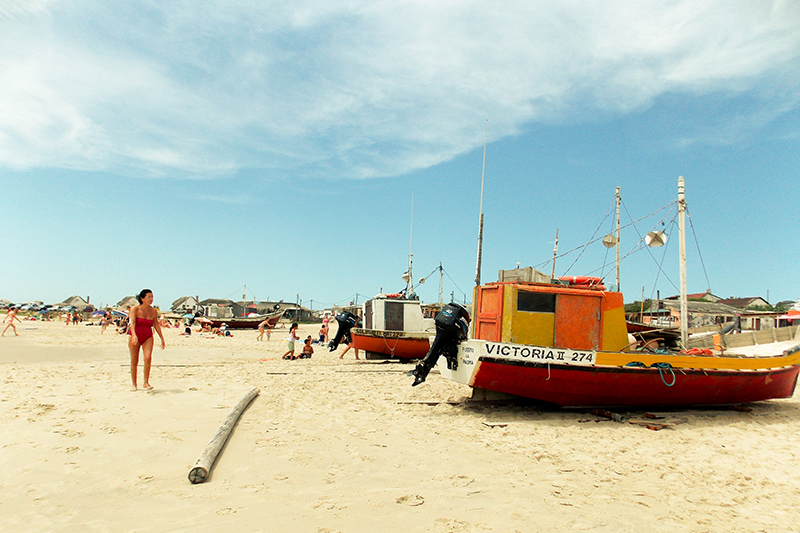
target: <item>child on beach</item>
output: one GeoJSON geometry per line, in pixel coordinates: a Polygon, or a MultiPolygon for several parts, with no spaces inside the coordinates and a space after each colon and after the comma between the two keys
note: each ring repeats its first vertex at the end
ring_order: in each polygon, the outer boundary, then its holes
{"type": "Polygon", "coordinates": [[[15,320],[21,323],[21,320],[17,316],[17,311],[15,307],[10,307],[7,311],[7,315],[4,321],[6,325],[1,336],[5,336],[5,334],[9,327],[13,329],[15,336],[20,336],[17,332],[16,327],[13,320],[15,320]]]}
{"type": "Polygon", "coordinates": [[[283,354],[282,358],[294,360],[296,358],[294,354],[295,346],[295,342],[300,339],[297,336],[298,323],[294,322],[296,323],[292,323],[287,341],[287,346],[288,350],[283,354]]]}
{"type": "Polygon", "coordinates": [[[322,345],[324,344],[328,335],[328,324],[324,322],[319,332],[319,338],[318,343],[322,345]]]}
{"type": "Polygon", "coordinates": [[[313,354],[314,350],[312,346],[312,339],[310,335],[305,339],[302,354],[298,357],[302,359],[305,358],[311,358],[313,354]]]}

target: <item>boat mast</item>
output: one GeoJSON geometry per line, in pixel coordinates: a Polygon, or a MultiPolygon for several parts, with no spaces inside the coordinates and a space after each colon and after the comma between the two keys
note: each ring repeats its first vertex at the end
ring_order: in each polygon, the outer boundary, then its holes
{"type": "Polygon", "coordinates": [[[485,128],[485,137],[483,159],[482,175],[479,218],[479,229],[478,246],[475,285],[480,287],[482,250],[483,230],[484,218],[482,208],[484,188],[485,169],[486,151],[486,147],[488,135],[488,120],[487,118],[485,128]]]}
{"type": "Polygon", "coordinates": [[[410,235],[409,244],[408,275],[407,288],[406,293],[406,297],[409,297],[413,289],[412,259],[413,255],[412,251],[413,231],[413,212],[414,196],[412,191],[411,206],[411,216],[410,235]]]}
{"type": "Polygon", "coordinates": [[[551,281],[554,279],[555,275],[555,266],[557,254],[558,246],[558,238],[559,230],[557,227],[554,246],[554,248],[552,265],[551,276],[551,281]]]}
{"type": "Polygon", "coordinates": [[[687,346],[688,340],[688,308],[686,278],[686,260],[685,237],[685,207],[686,209],[684,178],[680,176],[678,182],[678,201],[679,223],[679,241],[680,273],[680,319],[681,343],[684,350],[687,346]]]}
{"type": "Polygon", "coordinates": [[[620,187],[617,185],[615,194],[616,202],[616,291],[621,293],[620,282],[620,200],[621,202],[620,193],[620,187]]]}
{"type": "Polygon", "coordinates": [[[440,297],[439,302],[441,306],[443,303],[443,270],[442,265],[440,260],[439,270],[440,272],[440,297]]]}

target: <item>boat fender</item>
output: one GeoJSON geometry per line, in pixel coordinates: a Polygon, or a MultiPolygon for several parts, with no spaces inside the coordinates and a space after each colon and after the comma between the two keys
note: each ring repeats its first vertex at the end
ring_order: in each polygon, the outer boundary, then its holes
{"type": "Polygon", "coordinates": [[[386,298],[395,299],[403,298],[405,296],[401,293],[392,293],[390,294],[386,294],[386,298]]]}

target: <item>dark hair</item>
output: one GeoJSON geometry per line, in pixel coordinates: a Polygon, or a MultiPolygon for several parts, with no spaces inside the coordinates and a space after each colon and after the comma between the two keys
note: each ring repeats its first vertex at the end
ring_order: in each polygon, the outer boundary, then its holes
{"type": "Polygon", "coordinates": [[[148,289],[143,289],[136,297],[139,303],[143,303],[144,298],[148,293],[152,293],[152,290],[148,289]]]}
{"type": "Polygon", "coordinates": [[[298,324],[299,323],[295,322],[293,323],[292,324],[292,325],[290,329],[298,328],[298,324]]]}

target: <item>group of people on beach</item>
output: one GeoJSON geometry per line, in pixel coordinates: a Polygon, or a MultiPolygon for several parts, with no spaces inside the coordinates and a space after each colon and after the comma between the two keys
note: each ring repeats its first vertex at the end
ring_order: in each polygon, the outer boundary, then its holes
{"type": "Polygon", "coordinates": [[[69,326],[71,322],[73,325],[77,325],[83,320],[83,316],[76,310],[71,312],[67,311],[65,314],[66,318],[65,319],[66,325],[69,326]]]}
{"type": "MultiPolygon", "coordinates": [[[[301,354],[295,357],[295,343],[300,340],[297,334],[298,323],[292,323],[287,341],[287,351],[283,354],[282,359],[287,360],[291,360],[309,358],[313,355],[314,350],[312,344],[317,343],[322,346],[328,344],[329,323],[329,319],[327,312],[323,319],[323,323],[320,329],[318,341],[314,341],[310,335],[305,339],[301,354]]],[[[355,356],[355,360],[359,360],[358,353],[358,349],[352,347],[352,341],[348,339],[345,341],[347,348],[340,354],[339,358],[342,359],[349,350],[353,348],[355,356]]]]}
{"type": "Polygon", "coordinates": [[[295,344],[299,339],[297,332],[299,325],[295,322],[291,326],[287,343],[288,350],[283,354],[282,359],[287,360],[303,359],[312,357],[314,350],[312,345],[313,341],[310,335],[304,340],[304,344],[301,352],[299,356],[295,356],[295,344]]]}
{"type": "MultiPolygon", "coordinates": [[[[143,289],[137,296],[138,304],[129,310],[127,332],[129,336],[128,344],[131,360],[130,368],[131,376],[131,391],[138,391],[138,365],[141,354],[144,362],[144,381],[143,385],[146,390],[153,390],[150,380],[150,375],[154,342],[154,332],[159,336],[161,350],[165,349],[166,345],[157,311],[152,305],[153,301],[153,292],[149,289],[143,289]]],[[[304,339],[303,346],[299,355],[295,356],[295,345],[300,339],[298,335],[299,323],[292,323],[287,341],[287,350],[281,358],[289,360],[311,358],[314,352],[313,343],[323,345],[328,342],[329,323],[330,319],[326,313],[319,334],[319,339],[315,342],[310,335],[304,339]]],[[[262,340],[265,333],[269,341],[271,329],[265,320],[259,324],[259,335],[256,340],[262,340]]],[[[13,320],[17,314],[9,312],[6,321],[6,329],[13,326],[13,320]]],[[[191,334],[193,320],[184,322],[187,331],[182,335],[191,334]]],[[[352,347],[352,342],[347,342],[347,347],[340,355],[341,359],[352,347]]],[[[355,358],[359,359],[358,350],[354,348],[355,358]]]]}
{"type": "MultiPolygon", "coordinates": [[[[131,360],[130,368],[132,392],[138,390],[138,364],[141,355],[143,359],[143,387],[147,390],[153,390],[150,379],[154,338],[154,332],[159,336],[161,350],[165,349],[166,345],[157,311],[153,306],[153,292],[149,289],[143,289],[137,296],[138,305],[130,307],[125,327],[117,332],[125,333],[129,336],[128,343],[131,360]]],[[[289,360],[311,358],[314,352],[313,344],[326,345],[328,340],[330,316],[326,313],[316,341],[309,335],[303,342],[303,346],[299,355],[295,357],[295,344],[300,340],[298,336],[298,323],[292,323],[287,341],[287,350],[281,358],[289,360]]],[[[6,331],[11,328],[18,337],[15,322],[21,322],[14,306],[8,308],[4,322],[5,326],[1,336],[5,336],[6,331]]],[[[265,333],[269,341],[272,329],[266,320],[258,325],[259,335],[256,340],[263,340],[265,333]]],[[[102,332],[113,322],[111,313],[106,311],[101,320],[102,332]]],[[[66,324],[80,322],[80,314],[76,312],[67,314],[66,324]]],[[[193,321],[184,321],[185,331],[182,335],[189,335],[193,321]]],[[[340,360],[352,347],[352,343],[347,341],[347,347],[340,355],[340,360]]],[[[230,335],[226,328],[220,327],[218,333],[222,335],[230,335]]],[[[355,359],[359,359],[358,350],[354,349],[355,359]]]]}

